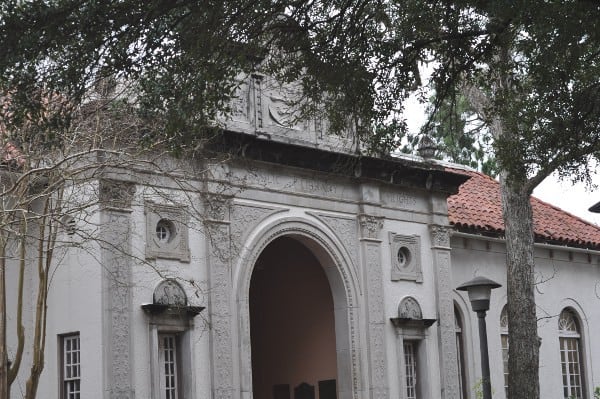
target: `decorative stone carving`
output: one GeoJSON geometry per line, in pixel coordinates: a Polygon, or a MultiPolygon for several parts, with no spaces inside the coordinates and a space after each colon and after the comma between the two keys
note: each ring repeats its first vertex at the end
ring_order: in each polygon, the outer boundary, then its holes
{"type": "Polygon", "coordinates": [[[121,181],[116,180],[102,179],[100,180],[99,197],[99,202],[105,206],[121,209],[129,209],[131,206],[132,200],[135,193],[135,184],[131,182],[121,181]]]}
{"type": "Polygon", "coordinates": [[[448,226],[435,225],[431,225],[430,230],[432,241],[432,246],[437,247],[449,249],[450,247],[450,242],[451,228],[448,226]]]}
{"type": "Polygon", "coordinates": [[[237,253],[245,241],[247,236],[257,225],[261,221],[275,213],[287,211],[287,209],[279,209],[275,208],[241,204],[234,204],[231,208],[231,230],[232,246],[236,251],[237,253]]]}
{"type": "Polygon", "coordinates": [[[231,118],[236,121],[248,122],[249,117],[250,103],[249,99],[250,95],[250,86],[248,83],[248,79],[240,84],[236,91],[236,95],[232,98],[231,118]]]}
{"type": "Polygon", "coordinates": [[[399,318],[419,320],[423,319],[421,308],[417,300],[410,296],[404,298],[400,303],[398,309],[398,316],[399,318]]]}
{"type": "Polygon", "coordinates": [[[259,130],[263,128],[264,125],[263,120],[263,113],[262,106],[263,108],[262,99],[263,94],[262,91],[262,86],[263,76],[259,74],[252,74],[252,84],[254,104],[254,115],[255,129],[259,130]]]}
{"type": "Polygon", "coordinates": [[[268,98],[269,102],[267,107],[272,124],[290,129],[298,130],[301,127],[296,124],[299,117],[297,110],[294,103],[296,99],[300,98],[300,94],[292,88],[287,85],[277,85],[280,86],[269,92],[268,98]]]}
{"type": "Polygon", "coordinates": [[[210,302],[209,313],[211,329],[210,331],[213,398],[218,399],[232,399],[234,394],[233,375],[233,351],[231,299],[232,289],[230,260],[231,256],[231,249],[230,226],[228,221],[229,213],[229,201],[223,201],[221,197],[214,196],[209,198],[206,202],[209,218],[205,221],[207,237],[206,241],[207,245],[210,292],[210,302]]]}
{"type": "Polygon", "coordinates": [[[442,387],[442,399],[459,398],[459,390],[458,381],[455,375],[458,375],[457,364],[457,357],[455,337],[454,314],[454,304],[452,296],[453,287],[451,287],[452,275],[450,257],[450,227],[434,225],[429,228],[431,228],[432,243],[433,245],[434,267],[436,276],[437,302],[439,318],[439,328],[440,352],[443,353],[440,372],[442,387]]]}
{"type": "MultiPolygon", "coordinates": [[[[109,207],[101,216],[103,232],[106,242],[102,244],[102,263],[106,266],[103,276],[107,291],[103,299],[105,308],[107,312],[105,342],[106,354],[109,366],[104,383],[111,399],[128,399],[133,397],[132,366],[130,348],[131,338],[130,334],[131,326],[131,269],[130,226],[128,214],[121,211],[121,207],[117,208],[109,207]]],[[[133,193],[128,188],[125,193],[133,193]]],[[[111,190],[107,192],[121,192],[117,190],[111,190]]]]}
{"type": "Polygon", "coordinates": [[[368,324],[369,362],[371,399],[385,399],[389,397],[389,392],[387,384],[387,355],[384,325],[383,273],[381,267],[381,241],[376,239],[383,224],[382,218],[366,215],[359,215],[359,221],[363,238],[361,242],[364,262],[361,269],[365,270],[367,311],[368,324]]]}
{"type": "Polygon", "coordinates": [[[190,262],[190,255],[188,233],[188,213],[186,207],[179,205],[158,204],[147,200],[145,204],[146,224],[146,258],[150,259],[155,258],[176,259],[186,262],[190,262]]]}
{"type": "Polygon", "coordinates": [[[378,239],[379,232],[380,232],[383,226],[383,218],[375,216],[362,214],[359,217],[359,222],[361,229],[361,237],[365,238],[374,239],[378,239]]]}
{"type": "Polygon", "coordinates": [[[230,217],[231,198],[218,195],[208,195],[203,198],[205,217],[208,221],[224,222],[228,222],[230,217]]]}
{"type": "Polygon", "coordinates": [[[357,261],[359,259],[358,248],[357,223],[354,218],[335,217],[330,215],[308,213],[320,220],[328,226],[343,245],[350,255],[354,272],[358,274],[357,261]]]}
{"type": "Polygon", "coordinates": [[[416,235],[402,235],[390,232],[389,237],[391,256],[391,266],[392,264],[391,277],[391,281],[408,280],[415,281],[421,283],[423,279],[421,260],[421,252],[420,237],[416,235]]]}
{"type": "Polygon", "coordinates": [[[155,289],[153,297],[153,302],[157,304],[182,307],[187,305],[187,297],[182,287],[174,280],[170,279],[166,279],[161,282],[155,289]]]}

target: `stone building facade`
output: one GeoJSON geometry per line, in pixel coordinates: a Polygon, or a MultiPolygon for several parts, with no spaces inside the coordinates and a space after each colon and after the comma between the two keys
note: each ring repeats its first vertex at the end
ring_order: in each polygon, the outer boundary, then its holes
{"type": "MultiPolygon", "coordinates": [[[[311,121],[296,125],[281,90],[272,88],[265,77],[251,76],[241,88],[232,119],[224,122],[225,132],[210,147],[218,157],[184,162],[185,185],[152,170],[113,170],[94,182],[100,202],[87,223],[97,227],[103,239],[83,246],[73,238],[56,268],[49,293],[46,359],[39,392],[45,398],[128,399],[138,398],[259,399],[302,399],[475,398],[480,372],[476,319],[465,296],[454,289],[476,275],[484,275],[505,285],[504,246],[501,227],[494,230],[464,210],[463,200],[482,210],[488,209],[476,195],[482,182],[494,185],[478,174],[416,157],[376,158],[356,155],[356,145],[348,137],[327,135],[325,122],[311,121]],[[467,181],[476,181],[467,194],[458,190],[467,181]]],[[[536,252],[541,346],[542,398],[562,398],[575,393],[591,399],[593,387],[600,384],[593,367],[600,361],[600,344],[593,333],[600,330],[598,227],[578,223],[573,234],[591,234],[593,238],[579,242],[560,236],[550,241],[542,232],[536,252]],[[570,353],[570,365],[560,357],[570,353]]],[[[494,291],[488,326],[494,397],[504,398],[503,350],[510,332],[501,317],[507,294],[503,288],[494,291]]],[[[11,396],[18,399],[24,381],[18,379],[11,396]]]]}

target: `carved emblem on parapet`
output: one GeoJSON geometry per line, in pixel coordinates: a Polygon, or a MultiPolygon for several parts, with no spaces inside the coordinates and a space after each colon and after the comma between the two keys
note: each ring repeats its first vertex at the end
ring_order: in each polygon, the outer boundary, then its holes
{"type": "Polygon", "coordinates": [[[361,237],[373,239],[377,239],[381,230],[383,226],[383,218],[381,217],[363,214],[358,216],[361,229],[361,237]]]}
{"type": "Polygon", "coordinates": [[[430,230],[432,242],[433,247],[450,248],[450,238],[452,230],[449,226],[435,225],[430,225],[430,230]]]}
{"type": "Polygon", "coordinates": [[[284,83],[278,82],[274,79],[269,77],[263,80],[263,92],[265,96],[266,104],[266,110],[268,111],[269,125],[274,126],[297,130],[307,130],[306,123],[300,123],[299,100],[302,98],[300,86],[296,83],[284,83]]]}
{"type": "Polygon", "coordinates": [[[99,195],[99,202],[105,206],[123,209],[130,209],[135,192],[135,184],[131,182],[116,180],[104,179],[100,180],[99,195]]]}

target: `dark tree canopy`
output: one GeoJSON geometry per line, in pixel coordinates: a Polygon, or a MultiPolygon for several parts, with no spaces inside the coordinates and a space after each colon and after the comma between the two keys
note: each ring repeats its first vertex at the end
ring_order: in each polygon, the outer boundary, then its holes
{"type": "Polygon", "coordinates": [[[596,0],[500,0],[496,1],[360,0],[146,0],[5,0],[0,3],[0,132],[5,140],[37,150],[60,147],[55,130],[69,127],[72,115],[82,109],[92,88],[109,89],[115,82],[126,83],[124,98],[153,128],[139,129],[141,142],[162,143],[179,152],[192,149],[214,129],[216,116],[229,113],[230,101],[243,74],[262,73],[301,86],[303,97],[297,104],[305,118],[323,114],[337,132],[351,127],[377,154],[398,148],[407,130],[402,117],[403,103],[410,94],[427,84],[436,89],[428,127],[439,129],[435,134],[459,160],[472,161],[468,153],[478,141],[460,134],[465,122],[447,115],[461,115],[464,102],[480,119],[500,172],[507,247],[508,315],[511,328],[509,394],[514,398],[539,398],[536,327],[533,282],[533,235],[529,194],[550,172],[585,179],[590,158],[600,158],[600,3],[596,0]],[[30,136],[12,137],[19,125],[41,125],[30,136]],[[429,82],[420,80],[419,63],[428,63],[434,70],[429,82]],[[48,99],[57,99],[58,109],[48,106],[48,99]]]}
{"type": "Polygon", "coordinates": [[[525,159],[528,172],[559,166],[572,170],[596,149],[598,130],[598,62],[600,7],[597,1],[421,1],[375,1],[359,0],[307,1],[273,0],[185,1],[159,0],[148,2],[133,0],[104,1],[78,0],[23,1],[7,0],[0,7],[0,85],[3,91],[11,91],[16,112],[29,115],[39,102],[35,89],[61,93],[76,105],[100,79],[111,77],[132,83],[141,113],[162,122],[161,135],[181,145],[192,142],[208,128],[218,112],[227,112],[239,75],[258,71],[277,76],[282,81],[301,82],[306,101],[301,102],[305,116],[324,111],[339,131],[354,122],[365,137],[373,133],[372,126],[393,126],[375,131],[375,142],[394,147],[405,130],[400,113],[406,96],[421,84],[417,63],[433,60],[437,107],[457,93],[465,80],[491,94],[486,110],[490,122],[494,115],[502,115],[522,140],[496,143],[507,154],[525,159]],[[510,78],[510,90],[498,89],[496,71],[505,70],[510,78]]]}

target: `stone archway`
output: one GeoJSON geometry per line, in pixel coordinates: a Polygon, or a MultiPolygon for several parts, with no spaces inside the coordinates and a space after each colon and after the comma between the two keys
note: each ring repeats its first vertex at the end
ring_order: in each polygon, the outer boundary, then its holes
{"type": "Polygon", "coordinates": [[[336,399],[337,372],[336,345],[333,298],[327,277],[323,269],[311,251],[296,239],[289,237],[279,237],[271,242],[262,252],[256,262],[252,275],[249,294],[252,360],[253,399],[285,399],[299,397],[326,399],[336,399]]]}
{"type": "Polygon", "coordinates": [[[239,367],[239,381],[242,398],[253,398],[252,378],[252,350],[250,332],[250,284],[257,261],[265,248],[271,243],[282,237],[294,240],[302,245],[316,259],[327,279],[332,294],[335,330],[335,345],[337,373],[337,399],[358,399],[362,395],[362,383],[360,375],[361,351],[359,343],[359,327],[356,300],[358,293],[357,277],[353,273],[348,255],[342,250],[343,246],[322,229],[305,221],[292,218],[286,218],[275,221],[256,232],[255,238],[250,238],[243,250],[236,267],[237,272],[234,278],[235,283],[234,290],[237,294],[235,311],[238,317],[239,367]]]}

